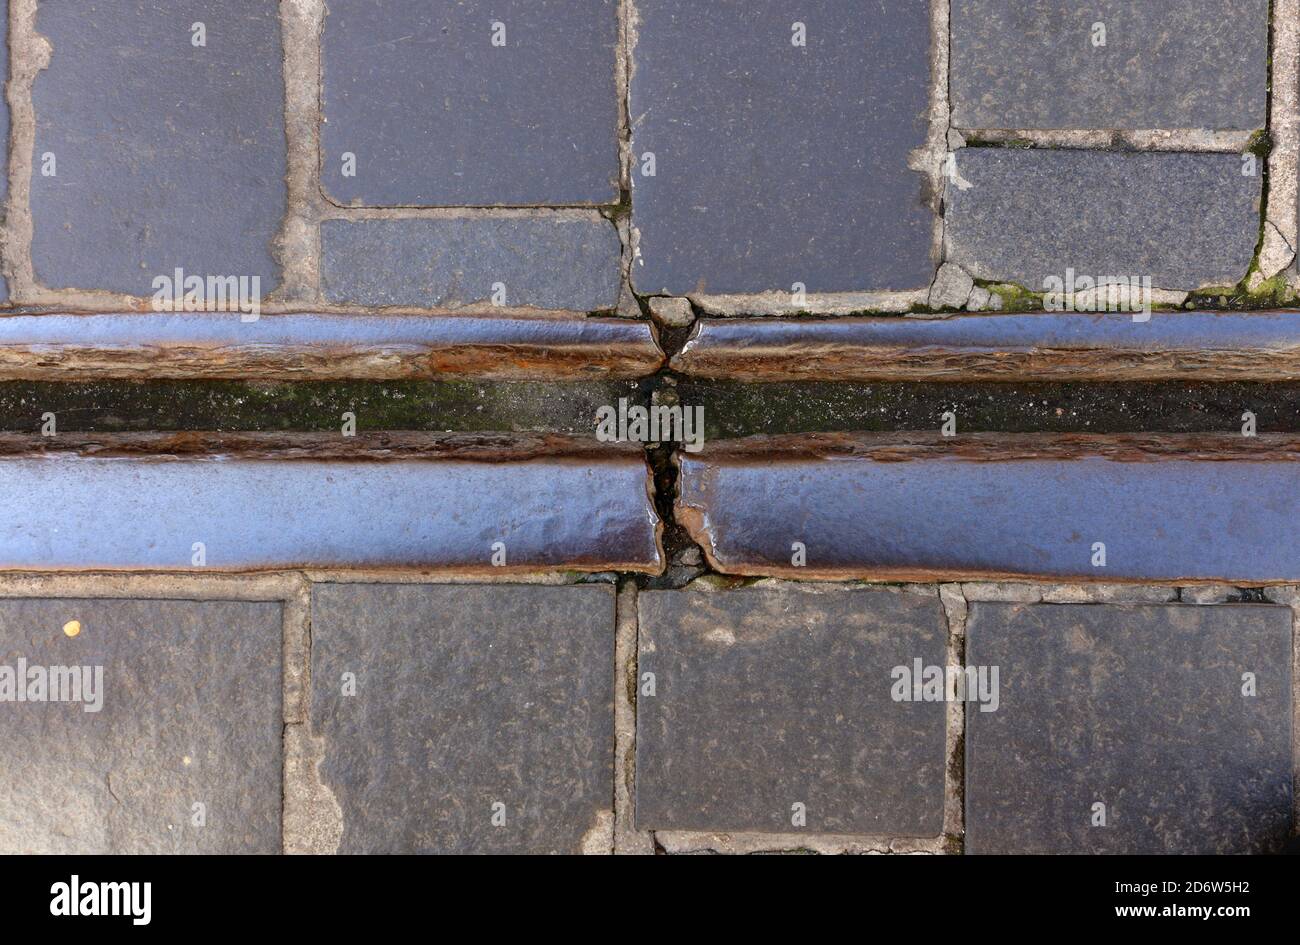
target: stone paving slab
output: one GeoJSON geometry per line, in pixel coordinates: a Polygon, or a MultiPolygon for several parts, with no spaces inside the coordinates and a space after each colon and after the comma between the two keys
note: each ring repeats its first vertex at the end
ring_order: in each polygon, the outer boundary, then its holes
{"type": "Polygon", "coordinates": [[[669,295],[784,292],[800,282],[809,293],[927,288],[933,276],[931,211],[927,208],[926,179],[908,167],[909,152],[926,144],[930,83],[930,13],[928,4],[902,0],[865,5],[847,0],[813,0],[794,12],[755,4],[707,4],[686,0],[637,0],[630,109],[633,134],[633,224],[640,238],[631,279],[641,293],[669,295]],[[654,176],[647,174],[648,154],[653,154],[654,176]]]}
{"type": "Polygon", "coordinates": [[[584,312],[616,309],[621,292],[622,245],[614,225],[595,214],[577,217],[543,213],[525,216],[488,217],[327,220],[320,225],[322,294],[328,302],[366,306],[432,309],[491,308],[527,308],[584,312]]]}
{"type": "Polygon", "coordinates": [[[191,275],[259,279],[262,296],[274,290],[280,274],[271,246],[286,210],[285,106],[279,4],[271,0],[231,0],[217,4],[199,0],[101,0],[92,6],[73,0],[42,0],[37,7],[36,29],[53,46],[49,67],[38,74],[32,91],[36,131],[31,180],[32,256],[37,281],[50,288],[100,289],[152,297],[155,277],[172,277],[177,267],[191,275]],[[45,155],[53,155],[55,175],[45,176],[45,155]],[[205,45],[198,46],[194,24],[202,24],[205,45]]]}
{"type": "Polygon", "coordinates": [[[0,851],[11,853],[101,854],[184,853],[279,853],[281,843],[281,606],[275,602],[46,599],[0,599],[0,851]]]}
{"type": "Polygon", "coordinates": [[[1094,279],[1150,278],[1153,288],[1179,290],[1235,285],[1246,276],[1259,236],[1262,171],[1246,177],[1241,155],[1197,153],[1141,153],[1003,148],[967,148],[956,152],[955,169],[948,182],[945,221],[946,258],[979,279],[1016,283],[1036,293],[1047,290],[1049,278],[1064,280],[1070,271],[1094,279]]]}
{"type": "Polygon", "coordinates": [[[1000,579],[1028,576],[1111,582],[1212,581],[1223,583],[1292,583],[1300,578],[1300,539],[1290,524],[1300,512],[1300,442],[1293,437],[1028,435],[808,434],[708,443],[700,453],[680,453],[676,519],[686,527],[718,571],[731,574],[896,581],[1000,579]]]}
{"type": "Polygon", "coordinates": [[[1274,852],[1289,838],[1292,825],[1292,613],[1289,608],[1245,605],[1203,606],[1034,605],[974,603],[967,624],[967,663],[1000,668],[1000,704],[996,712],[967,711],[966,850],[970,853],[1127,853],[1234,854],[1274,852]]]}
{"type": "Polygon", "coordinates": [[[395,206],[536,206],[617,204],[620,196],[616,51],[620,35],[616,0],[503,0],[432,4],[419,0],[333,0],[327,6],[321,38],[322,84],[321,164],[323,189],[338,205],[395,206]]]}
{"type": "Polygon", "coordinates": [[[0,437],[0,570],[78,569],[263,570],[308,567],[333,567],[464,570],[496,574],[558,569],[660,571],[659,522],[651,497],[651,478],[642,449],[634,444],[604,446],[559,436],[377,434],[357,436],[296,434],[170,435],[0,437]]]}
{"type": "Polygon", "coordinates": [[[946,318],[700,319],[688,342],[672,360],[673,370],[694,376],[756,382],[816,380],[835,381],[944,381],[977,382],[1007,380],[1096,381],[1288,379],[1300,377],[1300,312],[1249,313],[1153,312],[1143,322],[1130,314],[1048,313],[956,316],[946,318]]]}
{"type": "Polygon", "coordinates": [[[469,377],[514,380],[557,380],[641,377],[655,373],[665,360],[650,323],[626,319],[390,316],[318,314],[265,315],[250,323],[235,313],[197,312],[182,314],[121,313],[16,315],[0,319],[0,379],[196,379],[265,380],[346,379],[387,380],[411,378],[469,377]]]}
{"type": "Polygon", "coordinates": [[[952,124],[959,129],[1171,129],[1254,130],[1267,126],[1267,112],[1270,3],[1266,0],[1168,0],[1158,3],[1134,3],[1129,0],[1031,0],[953,0],[951,8],[951,68],[952,124]]]}
{"type": "Polygon", "coordinates": [[[946,715],[943,702],[894,701],[895,667],[945,666],[947,624],[938,598],[870,590],[817,594],[787,590],[738,590],[726,592],[679,591],[645,592],[640,595],[636,763],[636,821],[639,829],[922,836],[939,835],[943,826],[946,715]]]}
{"type": "Polygon", "coordinates": [[[613,822],[614,587],[610,586],[560,587],[323,584],[314,588],[312,610],[312,725],[324,742],[319,778],[337,800],[344,821],[339,853],[611,853],[613,822]]]}

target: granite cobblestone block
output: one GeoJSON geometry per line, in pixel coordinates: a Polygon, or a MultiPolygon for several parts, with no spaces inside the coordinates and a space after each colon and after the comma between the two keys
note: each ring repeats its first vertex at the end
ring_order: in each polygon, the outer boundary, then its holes
{"type": "Polygon", "coordinates": [[[927,179],[909,167],[909,153],[925,145],[930,87],[930,13],[927,3],[899,0],[864,5],[846,0],[815,0],[792,12],[769,5],[661,0],[638,0],[631,92],[633,223],[639,238],[631,280],[641,293],[670,295],[790,292],[799,284],[809,293],[928,288],[936,268],[931,252],[934,217],[927,203],[927,179]]]}
{"type": "Polygon", "coordinates": [[[281,604],[272,602],[68,599],[0,599],[0,850],[6,853],[98,854],[279,853],[281,833],[281,604]]]}
{"type": "Polygon", "coordinates": [[[328,302],[382,308],[462,309],[527,308],[588,312],[614,309],[618,305],[621,288],[622,247],[615,226],[598,216],[574,218],[540,214],[536,216],[330,220],[321,224],[321,255],[322,292],[328,302]]]}
{"type": "Polygon", "coordinates": [[[946,708],[939,702],[894,699],[897,667],[944,666],[947,626],[939,598],[877,591],[814,593],[754,589],[723,592],[687,591],[645,592],[640,597],[637,721],[636,816],[638,828],[733,832],[935,836],[943,829],[946,708]]]}
{"type": "Polygon", "coordinates": [[[1053,605],[974,603],[967,624],[967,664],[1000,667],[1001,704],[995,713],[967,713],[967,853],[1126,853],[1239,854],[1276,852],[1292,833],[1292,613],[1290,608],[1252,605],[1198,606],[1053,605]]]}
{"type": "Polygon", "coordinates": [[[1125,0],[953,0],[951,8],[951,59],[952,123],[959,129],[1195,129],[1252,131],[1267,126],[1269,0],[1166,0],[1136,4],[1125,0]]]}
{"type": "Polygon", "coordinates": [[[272,247],[287,208],[283,55],[278,4],[272,0],[101,0],[93,5],[72,0],[40,0],[35,29],[51,44],[50,66],[37,74],[32,94],[36,125],[31,181],[32,259],[37,280],[48,288],[96,289],[152,297],[157,277],[173,278],[177,268],[190,275],[244,278],[265,297],[277,287],[280,269],[272,247]]]}
{"type": "Polygon", "coordinates": [[[321,185],[330,199],[342,206],[548,206],[616,204],[620,198],[616,61],[619,27],[616,0],[505,0],[431,4],[422,0],[330,0],[322,32],[321,185]]]}
{"type": "Polygon", "coordinates": [[[1148,153],[1000,148],[965,148],[955,153],[955,173],[949,176],[945,222],[946,257],[980,279],[1018,284],[1032,292],[1045,292],[1054,278],[1066,284],[1073,273],[1094,280],[1145,279],[1156,289],[1193,290],[1206,286],[1234,286],[1247,275],[1259,237],[1262,172],[1239,155],[1203,153],[1148,153]]]}
{"type": "Polygon", "coordinates": [[[613,786],[614,587],[563,587],[323,584],[313,589],[312,725],[324,744],[319,777],[336,799],[342,816],[340,853],[611,853],[613,786]]]}

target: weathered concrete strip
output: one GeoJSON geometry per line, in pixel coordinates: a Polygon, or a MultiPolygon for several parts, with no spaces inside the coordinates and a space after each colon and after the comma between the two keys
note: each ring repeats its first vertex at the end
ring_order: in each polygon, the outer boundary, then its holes
{"type": "Polygon", "coordinates": [[[748,575],[776,575],[807,579],[948,580],[1034,576],[1110,582],[1163,581],[1263,584],[1294,582],[1300,575],[1300,537],[1293,526],[1300,512],[1300,438],[1285,436],[968,436],[809,434],[713,443],[697,455],[680,454],[676,515],[720,572],[748,575]]]}
{"type": "Polygon", "coordinates": [[[753,381],[831,380],[872,381],[1126,380],[1287,380],[1300,378],[1300,311],[1260,313],[1156,312],[1146,321],[1135,321],[1131,314],[1047,313],[957,316],[935,319],[883,317],[817,320],[709,319],[700,321],[684,349],[671,361],[674,370],[696,376],[753,381]]]}
{"type": "Polygon", "coordinates": [[[662,559],[650,472],[640,448],[611,446],[559,436],[522,436],[389,434],[354,437],[305,435],[140,434],[111,437],[0,437],[0,569],[32,570],[107,569],[248,571],[303,567],[344,567],[449,570],[495,574],[547,570],[659,572],[662,559]]]}
{"type": "MultiPolygon", "coordinates": [[[[8,27],[9,13],[7,0],[0,4],[0,74],[9,77],[9,50],[8,27]]],[[[4,149],[3,153],[8,154],[10,145],[10,117],[6,96],[0,96],[0,144],[4,149]]],[[[0,273],[0,302],[8,302],[9,294],[7,278],[0,273]]],[[[0,174],[0,201],[7,201],[8,193],[8,174],[0,174]]]]}
{"type": "Polygon", "coordinates": [[[29,314],[0,317],[0,380],[85,379],[250,379],[273,380],[332,379],[387,380],[460,376],[518,380],[549,380],[640,377],[655,373],[664,361],[652,323],[625,319],[570,317],[559,318],[347,315],[314,313],[267,315],[246,323],[238,313],[198,312],[193,313],[29,314]]]}

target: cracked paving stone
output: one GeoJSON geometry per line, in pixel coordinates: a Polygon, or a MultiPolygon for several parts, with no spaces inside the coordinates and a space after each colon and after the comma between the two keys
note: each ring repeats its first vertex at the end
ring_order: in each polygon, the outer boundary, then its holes
{"type": "Polygon", "coordinates": [[[611,852],[613,782],[614,587],[610,586],[545,587],[322,584],[314,588],[312,606],[312,726],[325,741],[320,780],[339,802],[343,820],[341,853],[576,853],[586,849],[611,852]]]}
{"type": "Polygon", "coordinates": [[[685,591],[644,592],[640,597],[636,762],[636,821],[639,829],[915,836],[935,836],[943,829],[946,711],[942,702],[893,701],[894,667],[944,666],[947,626],[939,598],[882,591],[845,590],[817,593],[788,589],[750,589],[721,592],[685,591]],[[801,804],[806,826],[795,822],[801,804]]]}
{"type": "Polygon", "coordinates": [[[0,599],[0,852],[66,854],[279,853],[281,844],[281,607],[277,602],[69,599],[0,599]],[[43,679],[44,701],[31,701],[43,679]],[[15,701],[19,690],[29,701],[15,701]]]}
{"type": "Polygon", "coordinates": [[[345,206],[537,206],[617,204],[620,198],[616,53],[619,40],[618,5],[614,0],[506,0],[430,4],[423,0],[332,0],[327,5],[321,42],[323,121],[321,125],[322,186],[330,200],[345,206]]]}
{"type": "Polygon", "coordinates": [[[71,0],[41,0],[35,27],[52,45],[51,65],[37,75],[32,95],[37,122],[30,192],[34,230],[31,250],[37,281],[50,288],[100,289],[152,297],[155,277],[173,278],[176,268],[188,275],[244,278],[249,292],[270,293],[279,279],[271,247],[286,209],[286,150],[279,4],[270,0],[102,0],[92,5],[71,0]],[[57,174],[45,176],[47,156],[57,174]]]}
{"type": "Polygon", "coordinates": [[[1155,289],[1190,290],[1212,285],[1236,285],[1248,272],[1259,235],[1260,172],[1245,174],[1241,155],[1200,153],[1123,153],[1098,151],[995,148],[966,148],[955,153],[956,172],[948,181],[945,226],[946,257],[980,280],[1016,283],[1034,292],[1061,291],[1050,279],[1066,281],[1070,273],[1093,280],[1149,279],[1155,289]]]}
{"type": "Polygon", "coordinates": [[[1291,676],[1291,613],[1290,608],[1252,605],[1200,606],[1047,605],[974,603],[967,624],[967,661],[970,666],[999,667],[1000,704],[995,712],[967,706],[966,845],[970,853],[1244,854],[1276,851],[1289,837],[1292,824],[1291,676]]]}
{"type": "Polygon", "coordinates": [[[1150,129],[1256,130],[1267,125],[1269,0],[1168,0],[1158,3],[1134,3],[1129,0],[953,0],[951,12],[952,125],[965,130],[1150,129]]]}
{"type": "Polygon", "coordinates": [[[506,307],[585,312],[614,310],[621,290],[621,243],[615,225],[593,213],[589,218],[551,215],[516,217],[326,220],[320,226],[322,291],[328,301],[368,306],[443,309],[506,307]]]}
{"type": "Polygon", "coordinates": [[[638,0],[631,89],[633,144],[633,221],[640,240],[632,277],[640,293],[661,295],[788,292],[799,282],[811,293],[928,288],[935,272],[931,254],[933,216],[927,206],[927,181],[908,167],[909,153],[925,144],[930,82],[930,14],[928,4],[899,0],[864,5],[850,0],[810,0],[793,13],[766,4],[700,3],[696,0],[638,0]]]}

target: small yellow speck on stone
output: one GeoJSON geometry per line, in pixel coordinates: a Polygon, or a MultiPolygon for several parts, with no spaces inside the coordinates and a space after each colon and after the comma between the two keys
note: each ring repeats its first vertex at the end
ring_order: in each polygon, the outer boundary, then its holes
{"type": "Polygon", "coordinates": [[[191,757],[187,755],[182,758],[183,765],[188,766],[190,765],[192,761],[191,757]]]}
{"type": "Polygon", "coordinates": [[[82,628],[80,622],[76,620],[67,621],[63,626],[63,631],[66,636],[70,638],[76,638],[80,633],[82,628]]]}

